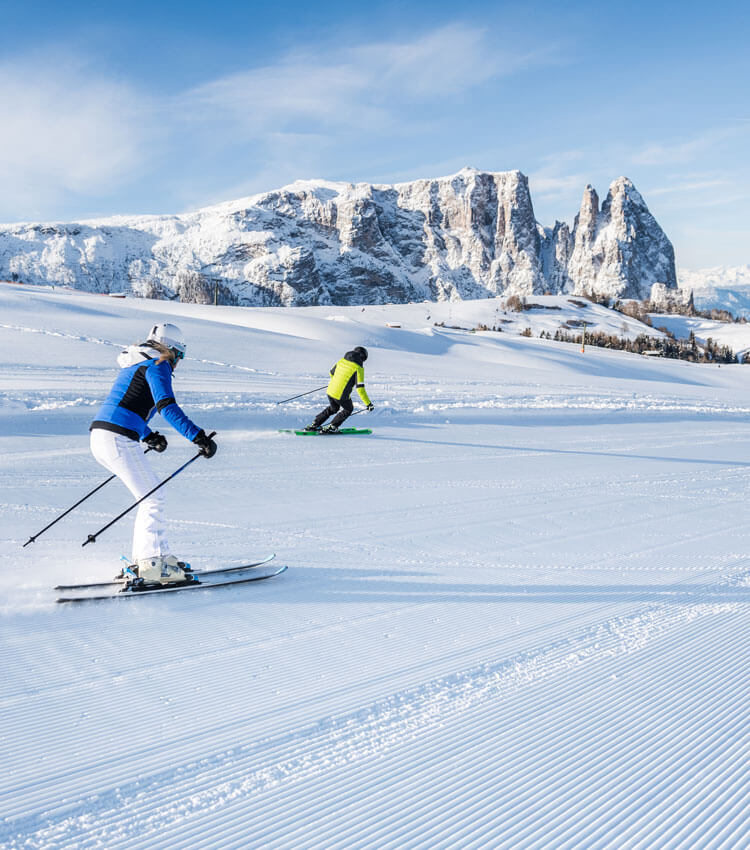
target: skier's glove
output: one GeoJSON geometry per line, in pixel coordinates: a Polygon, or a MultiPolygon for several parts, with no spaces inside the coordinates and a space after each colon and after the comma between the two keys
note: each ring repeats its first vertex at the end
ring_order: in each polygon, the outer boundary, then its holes
{"type": "Polygon", "coordinates": [[[374,405],[371,403],[369,403],[366,408],[367,411],[369,412],[373,410],[374,409],[374,405]]]}
{"type": "Polygon", "coordinates": [[[168,445],[166,437],[158,432],[152,432],[144,438],[143,442],[147,444],[150,449],[160,453],[165,451],[168,445]]]}
{"type": "Polygon", "coordinates": [[[210,437],[208,437],[203,429],[201,429],[192,442],[199,448],[202,455],[207,458],[213,457],[217,450],[217,443],[210,437]]]}

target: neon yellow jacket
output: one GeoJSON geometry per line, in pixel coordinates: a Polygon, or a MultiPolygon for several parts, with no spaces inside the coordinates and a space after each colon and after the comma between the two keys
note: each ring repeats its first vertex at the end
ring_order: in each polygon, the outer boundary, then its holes
{"type": "Polygon", "coordinates": [[[371,403],[366,391],[364,381],[364,369],[360,364],[342,357],[330,370],[331,377],[327,389],[327,394],[333,398],[339,400],[349,398],[355,385],[363,405],[367,405],[371,403]]]}

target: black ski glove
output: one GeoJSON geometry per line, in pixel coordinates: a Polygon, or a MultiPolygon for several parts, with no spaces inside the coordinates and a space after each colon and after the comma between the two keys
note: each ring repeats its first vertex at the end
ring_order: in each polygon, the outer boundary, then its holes
{"type": "Polygon", "coordinates": [[[166,437],[158,432],[154,431],[141,440],[148,445],[153,450],[160,453],[166,450],[168,443],[166,437]]]}
{"type": "Polygon", "coordinates": [[[374,405],[371,403],[370,403],[366,406],[366,410],[369,412],[373,410],[374,409],[374,405]]]}
{"type": "Polygon", "coordinates": [[[217,450],[217,444],[212,438],[206,435],[205,431],[201,429],[192,442],[200,449],[202,455],[207,458],[213,457],[217,450]]]}

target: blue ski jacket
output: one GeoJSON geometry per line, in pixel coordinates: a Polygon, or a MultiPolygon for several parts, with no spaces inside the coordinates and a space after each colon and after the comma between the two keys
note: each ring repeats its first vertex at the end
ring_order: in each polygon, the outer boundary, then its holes
{"type": "Polygon", "coordinates": [[[120,364],[136,358],[137,362],[122,368],[109,394],[101,406],[89,430],[97,428],[121,434],[134,440],[142,440],[152,433],[147,423],[157,411],[182,435],[192,441],[201,429],[193,423],[176,402],[172,386],[172,364],[169,360],[158,361],[158,352],[145,346],[133,347],[120,356],[130,355],[124,360],[119,360],[120,364]]]}

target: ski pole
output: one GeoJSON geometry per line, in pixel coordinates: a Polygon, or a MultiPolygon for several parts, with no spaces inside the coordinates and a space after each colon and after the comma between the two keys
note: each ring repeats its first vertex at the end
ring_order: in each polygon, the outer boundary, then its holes
{"type": "Polygon", "coordinates": [[[301,394],[281,401],[277,401],[276,404],[282,404],[313,393],[321,390],[326,389],[327,385],[315,389],[301,394]]]}
{"type": "MultiPolygon", "coordinates": [[[[86,541],[81,545],[84,546],[96,542],[97,537],[113,525],[156,491],[186,468],[190,464],[202,456],[203,452],[199,452],[181,466],[173,473],[157,485],[146,494],[134,503],[94,534],[89,534],[86,541]]],[[[209,440],[217,433],[215,431],[208,435],[209,440]]]]}
{"type": "Polygon", "coordinates": [[[348,418],[351,418],[351,416],[358,415],[366,412],[370,412],[367,407],[363,407],[353,412],[348,418]]]}
{"type": "MultiPolygon", "coordinates": [[[[68,509],[35,535],[31,536],[27,542],[23,544],[22,549],[34,541],[50,528],[62,519],[68,514],[116,477],[114,474],[101,483],[68,509]]],[[[144,454],[152,451],[152,447],[145,449],[144,454]]]]}

